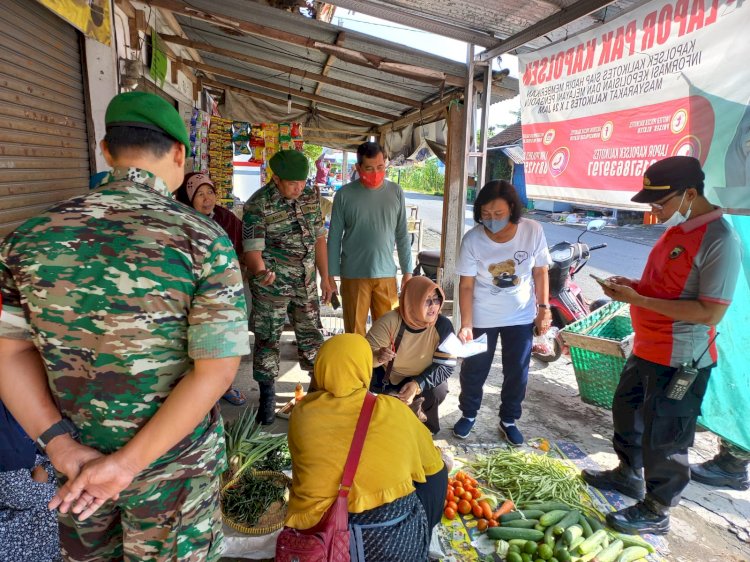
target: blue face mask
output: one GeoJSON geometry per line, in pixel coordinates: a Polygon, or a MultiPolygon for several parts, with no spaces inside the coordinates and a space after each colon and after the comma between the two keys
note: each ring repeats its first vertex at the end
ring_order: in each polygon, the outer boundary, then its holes
{"type": "Polygon", "coordinates": [[[483,225],[493,234],[497,233],[504,229],[509,223],[509,217],[501,219],[492,219],[483,221],[483,225]]]}

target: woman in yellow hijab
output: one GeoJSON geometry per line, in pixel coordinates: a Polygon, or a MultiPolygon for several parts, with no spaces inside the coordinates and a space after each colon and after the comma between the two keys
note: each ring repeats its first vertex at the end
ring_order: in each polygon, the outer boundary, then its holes
{"type": "Polygon", "coordinates": [[[373,392],[395,395],[412,408],[433,434],[440,430],[438,407],[446,398],[448,391],[448,381],[456,364],[456,358],[440,350],[440,345],[454,332],[451,320],[439,313],[445,300],[442,289],[427,277],[415,276],[406,283],[400,295],[398,308],[385,314],[375,322],[366,337],[371,347],[375,366],[371,388],[373,392]],[[384,381],[388,364],[393,361],[388,383],[384,381]],[[393,349],[397,341],[398,345],[395,354],[393,349]]]}
{"type": "MultiPolygon", "coordinates": [[[[431,530],[440,519],[447,482],[447,473],[439,451],[433,445],[430,433],[401,401],[393,397],[381,395],[377,399],[349,496],[348,505],[353,561],[426,561],[431,530]]],[[[289,445],[292,458],[293,481],[287,515],[286,525],[299,529],[308,529],[318,523],[335,499],[361,408],[370,383],[372,371],[372,352],[366,340],[358,334],[343,334],[330,339],[321,348],[317,356],[314,373],[318,391],[310,393],[294,408],[289,424],[289,445]]]]}

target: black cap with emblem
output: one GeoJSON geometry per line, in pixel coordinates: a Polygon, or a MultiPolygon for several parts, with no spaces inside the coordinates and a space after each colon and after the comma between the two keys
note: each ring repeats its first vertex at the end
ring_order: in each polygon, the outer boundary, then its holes
{"type": "Polygon", "coordinates": [[[681,191],[691,187],[702,190],[705,175],[697,158],[685,156],[672,156],[652,164],[646,171],[643,178],[643,188],[630,201],[641,203],[652,203],[662,199],[671,193],[681,191]]]}

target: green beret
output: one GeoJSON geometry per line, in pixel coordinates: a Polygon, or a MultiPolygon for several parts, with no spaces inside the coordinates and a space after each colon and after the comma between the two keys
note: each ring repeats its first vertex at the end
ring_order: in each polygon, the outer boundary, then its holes
{"type": "Polygon", "coordinates": [[[154,94],[146,92],[133,91],[119,94],[110,101],[105,114],[105,127],[124,126],[143,128],[158,131],[183,144],[186,148],[186,155],[190,150],[190,140],[185,124],[176,109],[164,99],[154,94]]]}
{"type": "Polygon", "coordinates": [[[309,171],[309,163],[307,158],[303,153],[296,150],[283,150],[278,152],[271,158],[269,162],[272,172],[282,180],[299,181],[307,179],[309,171]]]}

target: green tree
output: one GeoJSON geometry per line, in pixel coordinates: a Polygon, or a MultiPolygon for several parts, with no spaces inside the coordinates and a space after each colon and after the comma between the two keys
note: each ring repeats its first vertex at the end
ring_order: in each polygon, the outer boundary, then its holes
{"type": "MultiPolygon", "coordinates": [[[[489,126],[487,132],[487,138],[488,140],[494,136],[498,131],[496,126],[492,125],[494,126],[489,126]]],[[[477,148],[480,146],[480,135],[481,131],[477,129],[476,134],[476,138],[475,140],[477,148]]]]}
{"type": "Polygon", "coordinates": [[[405,191],[409,191],[436,194],[442,194],[444,185],[444,174],[439,171],[438,162],[437,158],[432,157],[426,160],[422,166],[411,166],[407,168],[395,169],[389,169],[389,179],[392,181],[397,181],[405,191]]]}
{"type": "Polygon", "coordinates": [[[308,143],[304,143],[303,148],[303,152],[308,159],[311,171],[315,170],[315,162],[320,156],[323,152],[324,148],[318,145],[308,143]]]}

